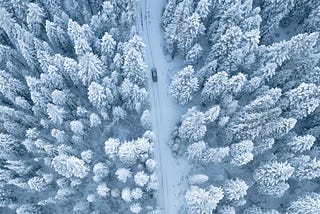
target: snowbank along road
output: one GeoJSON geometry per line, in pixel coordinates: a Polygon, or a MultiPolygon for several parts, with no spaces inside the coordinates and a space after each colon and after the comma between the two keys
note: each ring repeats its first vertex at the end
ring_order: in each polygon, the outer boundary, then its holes
{"type": "Polygon", "coordinates": [[[149,85],[153,130],[155,134],[155,158],[158,163],[157,172],[158,173],[159,185],[158,204],[159,206],[165,214],[174,214],[178,213],[182,202],[181,194],[184,188],[181,184],[181,180],[186,176],[187,167],[185,161],[181,161],[173,158],[170,148],[167,143],[170,139],[171,132],[178,118],[178,106],[172,103],[172,102],[168,95],[168,86],[169,80],[168,76],[169,64],[166,59],[161,45],[163,40],[163,33],[161,28],[162,12],[166,2],[162,0],[140,0],[137,10],[137,25],[146,46],[146,60],[148,65],[149,85]],[[158,74],[158,82],[152,82],[151,74],[151,70],[154,66],[157,70],[158,74]]]}

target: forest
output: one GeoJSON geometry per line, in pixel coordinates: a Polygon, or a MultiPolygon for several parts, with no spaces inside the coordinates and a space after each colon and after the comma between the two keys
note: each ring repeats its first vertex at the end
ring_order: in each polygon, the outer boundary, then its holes
{"type": "Polygon", "coordinates": [[[150,212],[157,206],[153,194],[158,189],[153,156],[153,135],[151,128],[148,94],[146,87],[146,65],[143,58],[144,45],[135,28],[136,12],[136,2],[124,0],[105,1],[101,0],[78,1],[74,0],[60,1],[56,0],[42,1],[13,0],[0,2],[0,122],[0,213],[32,214],[37,213],[128,213],[150,212]]]}
{"type": "Polygon", "coordinates": [[[185,0],[169,0],[164,11],[162,24],[164,31],[166,53],[184,59],[183,68],[174,75],[169,86],[169,92],[173,99],[182,106],[187,106],[188,110],[183,114],[172,134],[173,141],[172,146],[177,156],[183,156],[188,159],[192,166],[189,181],[189,187],[184,194],[186,213],[209,213],[230,214],[234,213],[253,214],[274,214],[279,213],[302,214],[320,214],[320,156],[319,142],[320,132],[319,116],[320,52],[320,1],[312,0],[185,0]]]}
{"type": "Polygon", "coordinates": [[[0,213],[13,214],[63,214],[67,213],[96,214],[128,214],[132,213],[159,214],[320,214],[320,0],[40,0],[0,0],[0,213]],[[186,180],[177,171],[170,175],[162,174],[171,167],[168,157],[189,165],[186,180]],[[164,56],[170,71],[158,66],[159,82],[152,82],[150,70],[164,56]],[[178,213],[171,211],[176,202],[170,200],[174,188],[181,188],[178,199],[183,202],[178,213]],[[174,127],[169,126],[168,111],[177,116],[174,127]],[[162,49],[157,51],[149,37],[163,38],[156,42],[162,49]],[[158,1],[164,4],[162,9],[157,6],[158,1]],[[160,11],[161,16],[155,16],[155,11],[160,11]],[[178,110],[168,109],[171,104],[178,110]],[[163,146],[168,147],[170,152],[164,151],[163,146]],[[159,97],[159,91],[167,96],[159,97]],[[160,118],[162,126],[156,125],[160,118]]]}

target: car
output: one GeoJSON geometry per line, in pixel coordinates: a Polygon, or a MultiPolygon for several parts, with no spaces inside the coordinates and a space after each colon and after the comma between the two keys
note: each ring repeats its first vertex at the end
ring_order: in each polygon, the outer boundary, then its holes
{"type": "Polygon", "coordinates": [[[157,70],[154,66],[151,70],[152,81],[155,82],[159,81],[158,80],[157,74],[157,70]]]}

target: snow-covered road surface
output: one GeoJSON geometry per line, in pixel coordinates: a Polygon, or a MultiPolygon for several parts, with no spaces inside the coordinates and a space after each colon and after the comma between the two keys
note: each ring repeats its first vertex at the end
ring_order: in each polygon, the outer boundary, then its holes
{"type": "Polygon", "coordinates": [[[143,39],[146,45],[146,60],[148,65],[149,79],[149,88],[153,129],[155,136],[155,158],[158,163],[157,171],[159,180],[159,185],[158,204],[165,214],[178,214],[182,201],[182,194],[185,189],[186,182],[181,181],[187,176],[189,168],[187,162],[181,159],[175,159],[168,144],[172,130],[178,120],[179,120],[181,108],[174,104],[168,95],[169,71],[175,62],[168,62],[162,48],[163,34],[161,27],[162,11],[167,1],[161,0],[140,0],[137,11],[137,25],[139,32],[143,39]],[[151,68],[156,67],[158,74],[158,82],[154,83],[151,78],[151,68]]]}

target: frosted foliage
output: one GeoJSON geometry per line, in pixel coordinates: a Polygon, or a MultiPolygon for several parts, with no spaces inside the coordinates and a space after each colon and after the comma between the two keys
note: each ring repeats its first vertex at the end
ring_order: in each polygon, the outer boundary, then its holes
{"type": "Polygon", "coordinates": [[[49,117],[52,122],[58,125],[61,125],[63,123],[65,116],[65,111],[61,108],[57,107],[57,106],[52,104],[48,104],[47,107],[47,113],[49,117]]]}
{"type": "Polygon", "coordinates": [[[178,74],[174,76],[172,81],[169,87],[169,92],[178,103],[185,104],[189,102],[192,98],[194,93],[198,90],[199,87],[198,80],[195,75],[195,72],[192,66],[187,66],[187,67],[178,72],[178,74]]]}
{"type": "Polygon", "coordinates": [[[76,121],[71,121],[70,123],[70,127],[73,133],[77,135],[83,135],[85,133],[84,130],[84,126],[81,121],[75,120],[76,121]]]}
{"type": "Polygon", "coordinates": [[[288,145],[292,151],[297,152],[302,152],[310,150],[316,140],[316,138],[311,135],[304,135],[306,136],[302,136],[294,137],[289,143],[288,141],[288,145]]]}
{"type": "Polygon", "coordinates": [[[278,198],[284,195],[285,193],[289,188],[290,187],[288,183],[282,182],[280,182],[272,186],[266,186],[262,185],[257,188],[257,189],[260,193],[265,195],[270,196],[277,198],[278,196],[278,198]]]}
{"type": "Polygon", "coordinates": [[[217,213],[220,214],[236,214],[235,209],[233,207],[229,206],[224,206],[220,208],[219,208],[217,213]]]}
{"type": "Polygon", "coordinates": [[[85,165],[84,161],[73,156],[61,155],[54,157],[52,161],[52,164],[55,170],[60,174],[68,178],[74,177],[83,178],[87,176],[89,170],[87,166],[85,165]]]}
{"type": "Polygon", "coordinates": [[[142,212],[146,213],[157,206],[155,196],[158,186],[155,178],[149,179],[149,174],[154,173],[156,165],[154,158],[153,133],[145,131],[152,129],[151,121],[150,102],[147,84],[147,50],[137,22],[141,11],[140,3],[134,0],[95,0],[81,1],[73,0],[61,1],[57,0],[39,1],[10,0],[0,2],[0,130],[0,212],[34,214],[39,213],[137,213],[142,212]]]}
{"type": "Polygon", "coordinates": [[[42,213],[41,208],[42,207],[38,205],[28,204],[24,204],[20,206],[16,209],[16,213],[19,214],[30,214],[28,213],[36,214],[40,214],[42,213]]]}
{"type": "Polygon", "coordinates": [[[269,185],[273,185],[279,182],[287,181],[293,173],[294,172],[294,168],[289,164],[285,162],[281,163],[281,162],[272,161],[274,162],[267,163],[257,168],[254,174],[254,179],[258,182],[267,186],[269,185]]]}
{"type": "Polygon", "coordinates": [[[34,177],[28,180],[28,184],[30,188],[31,189],[39,192],[45,189],[47,184],[46,183],[44,179],[39,177],[34,177]]]}
{"type": "Polygon", "coordinates": [[[141,205],[139,203],[135,203],[131,205],[130,206],[130,210],[131,212],[137,214],[135,213],[140,213],[142,209],[141,205]]]}
{"type": "Polygon", "coordinates": [[[246,182],[240,179],[236,178],[235,180],[231,180],[227,181],[223,187],[225,198],[231,201],[235,200],[239,200],[245,196],[249,187],[246,183],[246,182]]]}
{"type": "Polygon", "coordinates": [[[156,161],[152,159],[148,159],[146,162],[147,169],[151,172],[153,172],[155,170],[157,163],[156,161]]]}
{"type": "Polygon", "coordinates": [[[125,168],[121,168],[117,170],[116,173],[115,173],[119,181],[125,183],[127,182],[128,178],[131,178],[132,176],[132,175],[131,171],[125,168]]]}
{"type": "Polygon", "coordinates": [[[94,113],[93,112],[90,116],[90,126],[91,128],[99,126],[101,124],[101,120],[99,116],[100,115],[98,115],[94,113]]]}
{"type": "Polygon", "coordinates": [[[86,150],[88,151],[85,151],[81,153],[81,157],[86,163],[90,163],[91,162],[93,157],[91,156],[93,156],[93,152],[90,150],[86,150]]]}
{"type": "Polygon", "coordinates": [[[320,195],[317,193],[309,193],[304,196],[299,197],[296,201],[292,201],[289,206],[287,210],[288,213],[297,214],[315,214],[320,212],[320,195]]]}
{"type": "Polygon", "coordinates": [[[205,123],[205,119],[206,119],[203,113],[198,111],[195,107],[191,107],[193,108],[188,109],[187,113],[183,116],[182,124],[179,128],[179,134],[180,138],[186,141],[193,142],[201,140],[205,135],[207,130],[205,123]]]}
{"type": "Polygon", "coordinates": [[[188,155],[190,159],[195,159],[202,158],[202,156],[206,150],[207,148],[206,143],[204,141],[201,141],[194,143],[188,146],[187,151],[188,151],[188,155]]]}
{"type": "Polygon", "coordinates": [[[289,186],[286,182],[292,175],[294,171],[294,169],[289,163],[285,162],[281,162],[273,161],[274,162],[267,163],[257,168],[254,172],[253,178],[259,185],[259,191],[265,194],[274,196],[279,197],[289,188],[289,186]]]}
{"type": "Polygon", "coordinates": [[[122,188],[121,197],[125,202],[131,202],[132,198],[131,197],[131,192],[129,188],[124,188],[123,190],[122,188]]]}
{"type": "Polygon", "coordinates": [[[199,14],[201,18],[206,18],[208,15],[210,11],[211,1],[212,0],[200,0],[197,5],[196,10],[198,14],[199,14]]]}
{"type": "Polygon", "coordinates": [[[78,202],[74,205],[73,210],[75,212],[88,212],[89,210],[89,203],[87,202],[81,201],[79,202],[78,202]]]}
{"type": "Polygon", "coordinates": [[[253,155],[252,153],[254,146],[252,142],[253,141],[240,141],[242,142],[232,144],[230,148],[230,154],[232,158],[231,163],[234,165],[239,166],[244,165],[253,160],[253,155]]]}
{"type": "Polygon", "coordinates": [[[320,161],[315,158],[311,158],[310,156],[305,155],[301,155],[294,158],[290,161],[292,165],[295,169],[293,176],[295,178],[301,181],[301,180],[310,179],[308,180],[314,179],[320,177],[320,161]]]}
{"type": "Polygon", "coordinates": [[[136,143],[136,147],[137,151],[140,155],[145,154],[146,154],[150,151],[152,150],[152,145],[147,138],[139,138],[134,142],[136,143]]]}
{"type": "Polygon", "coordinates": [[[218,98],[226,89],[227,85],[228,75],[226,72],[220,72],[208,78],[208,79],[205,84],[201,95],[203,100],[207,101],[211,101],[218,98]]]}
{"type": "Polygon", "coordinates": [[[135,188],[133,189],[132,189],[131,193],[131,197],[135,200],[141,199],[143,195],[143,192],[141,188],[135,188]]]}
{"type": "Polygon", "coordinates": [[[104,184],[99,184],[96,189],[98,195],[102,197],[106,197],[110,191],[110,190],[107,186],[107,185],[103,183],[104,184]]]}
{"type": "Polygon", "coordinates": [[[101,85],[95,82],[91,82],[90,86],[88,88],[88,97],[91,103],[96,106],[104,106],[106,104],[107,98],[106,94],[105,93],[105,88],[101,85]]]}
{"type": "Polygon", "coordinates": [[[195,44],[187,53],[186,57],[185,57],[187,62],[192,64],[197,62],[200,59],[203,52],[203,49],[201,45],[199,44],[195,44]]]}
{"type": "Polygon", "coordinates": [[[102,38],[101,43],[101,45],[102,53],[107,56],[109,55],[109,56],[114,54],[115,49],[116,45],[116,42],[110,34],[106,32],[102,38]]]}
{"type": "Polygon", "coordinates": [[[92,81],[96,81],[103,77],[104,71],[103,65],[101,61],[100,61],[98,57],[91,53],[88,53],[86,54],[80,58],[79,63],[79,68],[78,75],[79,77],[82,81],[84,85],[89,85],[92,81]]]}
{"type": "Polygon", "coordinates": [[[198,36],[203,34],[205,30],[205,27],[202,22],[200,18],[201,18],[199,14],[195,11],[192,15],[187,18],[185,23],[182,24],[181,28],[181,32],[179,32],[177,39],[178,43],[178,47],[182,52],[186,53],[192,46],[195,40],[198,36]]]}
{"type": "Polygon", "coordinates": [[[226,147],[208,148],[208,147],[204,141],[199,141],[188,146],[187,150],[188,154],[188,158],[196,162],[203,163],[201,164],[217,163],[221,162],[225,157],[229,155],[230,148],[226,147]]]}
{"type": "Polygon", "coordinates": [[[137,148],[135,143],[131,141],[127,142],[125,142],[119,147],[118,154],[119,158],[123,163],[127,164],[131,164],[135,162],[136,161],[138,157],[137,150],[136,150],[137,148]]]}
{"type": "Polygon", "coordinates": [[[108,157],[112,159],[116,156],[118,152],[118,148],[120,144],[119,140],[117,139],[112,138],[108,139],[105,143],[105,152],[108,157]]]}
{"type": "Polygon", "coordinates": [[[208,111],[205,112],[205,117],[207,122],[211,122],[211,123],[215,121],[218,117],[220,113],[220,109],[221,110],[219,106],[215,106],[211,107],[208,111]]]}
{"type": "Polygon", "coordinates": [[[222,189],[217,187],[210,186],[208,190],[203,189],[196,186],[191,186],[189,190],[185,193],[185,197],[186,203],[188,209],[188,213],[193,214],[209,214],[213,212],[216,208],[220,200],[224,197],[222,189]]]}
{"type": "Polygon", "coordinates": [[[144,75],[146,68],[146,66],[143,60],[142,54],[135,49],[133,48],[131,48],[125,56],[124,61],[123,68],[127,75],[130,81],[139,85],[143,84],[145,80],[145,75],[144,75]]]}
{"type": "Polygon", "coordinates": [[[298,119],[300,119],[307,116],[313,112],[314,112],[317,107],[319,106],[320,102],[319,97],[318,99],[319,93],[319,89],[316,85],[312,84],[308,84],[302,83],[297,88],[293,89],[286,93],[287,99],[288,97],[289,107],[290,109],[292,114],[298,119]]]}
{"type": "Polygon", "coordinates": [[[141,171],[139,172],[137,172],[134,176],[134,180],[136,184],[137,185],[141,187],[143,187],[148,183],[149,179],[149,177],[145,172],[141,171]]]}
{"type": "Polygon", "coordinates": [[[67,98],[66,94],[62,91],[58,90],[55,90],[53,91],[51,96],[52,96],[53,103],[55,103],[57,105],[64,105],[66,103],[67,99],[67,98]]]}
{"type": "Polygon", "coordinates": [[[247,82],[246,76],[242,73],[238,73],[237,75],[233,76],[229,79],[229,82],[227,90],[233,94],[235,94],[235,95],[242,91],[242,90],[247,82]]]}
{"type": "Polygon", "coordinates": [[[149,110],[145,110],[141,116],[140,123],[141,121],[142,126],[146,129],[151,129],[152,125],[151,118],[151,114],[149,110]]]}
{"type": "Polygon", "coordinates": [[[96,196],[94,194],[90,194],[86,196],[88,197],[86,198],[89,203],[93,203],[96,199],[96,196]]]}
{"type": "Polygon", "coordinates": [[[229,155],[230,150],[229,147],[218,147],[216,148],[212,147],[214,148],[210,148],[204,153],[203,160],[201,160],[205,163],[218,163],[222,161],[225,157],[229,155]]]}
{"type": "Polygon", "coordinates": [[[97,182],[103,179],[108,176],[109,172],[109,170],[108,166],[104,163],[99,162],[101,163],[96,163],[93,168],[93,172],[95,176],[94,175],[94,180],[97,182]]]}

